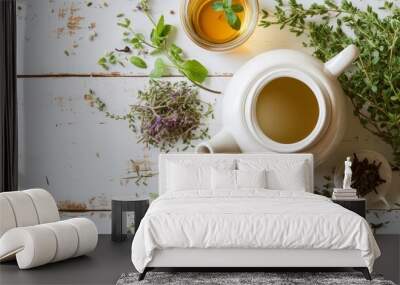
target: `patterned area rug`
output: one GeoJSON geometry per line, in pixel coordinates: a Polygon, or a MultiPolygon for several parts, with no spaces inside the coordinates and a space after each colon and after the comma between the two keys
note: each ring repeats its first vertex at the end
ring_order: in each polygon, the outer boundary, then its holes
{"type": "Polygon", "coordinates": [[[321,285],[356,285],[360,284],[377,285],[396,285],[391,281],[385,280],[380,276],[373,275],[373,281],[366,280],[361,273],[355,272],[321,272],[317,273],[307,272],[281,272],[277,273],[271,272],[185,272],[148,272],[144,280],[138,282],[138,273],[132,273],[122,274],[116,285],[140,285],[153,284],[162,285],[166,284],[173,285],[199,284],[226,285],[245,285],[249,284],[284,285],[312,284],[321,285]]]}

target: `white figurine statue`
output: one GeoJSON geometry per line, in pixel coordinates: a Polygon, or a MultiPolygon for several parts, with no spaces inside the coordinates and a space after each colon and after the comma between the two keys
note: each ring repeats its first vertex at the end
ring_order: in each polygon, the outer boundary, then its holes
{"type": "Polygon", "coordinates": [[[352,167],[352,162],[350,157],[347,157],[346,161],[345,162],[344,178],[343,183],[343,189],[352,189],[351,185],[352,179],[352,172],[351,165],[352,167]]]}

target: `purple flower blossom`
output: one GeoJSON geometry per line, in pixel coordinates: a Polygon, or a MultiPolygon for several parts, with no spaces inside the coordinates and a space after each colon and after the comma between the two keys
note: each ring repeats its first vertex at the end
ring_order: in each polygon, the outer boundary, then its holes
{"type": "Polygon", "coordinates": [[[149,134],[152,136],[156,135],[159,131],[161,128],[163,123],[162,122],[162,118],[159,116],[157,116],[153,121],[149,128],[149,134]]]}

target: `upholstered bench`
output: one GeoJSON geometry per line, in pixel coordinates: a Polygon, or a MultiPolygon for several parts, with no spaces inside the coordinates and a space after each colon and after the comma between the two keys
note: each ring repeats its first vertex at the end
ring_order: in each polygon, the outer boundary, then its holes
{"type": "Polygon", "coordinates": [[[48,191],[41,189],[29,189],[31,190],[8,192],[0,193],[0,262],[16,258],[18,265],[20,269],[26,269],[83,255],[95,249],[97,244],[98,234],[96,226],[91,220],[84,218],[77,218],[61,221],[55,201],[48,191]]]}

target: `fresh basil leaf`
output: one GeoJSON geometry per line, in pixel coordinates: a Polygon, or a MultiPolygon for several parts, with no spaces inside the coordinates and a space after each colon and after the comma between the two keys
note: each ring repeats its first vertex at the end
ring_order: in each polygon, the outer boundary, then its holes
{"type": "Polygon", "coordinates": [[[129,43],[134,47],[132,48],[138,49],[142,49],[143,47],[142,41],[136,36],[132,38],[133,39],[128,40],[128,44],[129,43]]]}
{"type": "Polygon", "coordinates": [[[164,28],[164,17],[162,14],[159,19],[155,27],[155,28],[152,29],[150,37],[153,44],[157,46],[160,46],[162,42],[162,40],[160,37],[161,34],[164,28]]]}
{"type": "Polygon", "coordinates": [[[165,25],[159,36],[161,37],[165,37],[169,34],[172,29],[172,26],[170,25],[165,25]]]}
{"type": "Polygon", "coordinates": [[[232,0],[225,0],[221,1],[217,1],[213,2],[212,7],[213,11],[224,11],[225,17],[228,23],[233,29],[238,30],[239,30],[241,26],[241,22],[239,17],[235,14],[238,13],[243,12],[244,8],[241,4],[232,4],[232,0]]]}
{"type": "Polygon", "coordinates": [[[241,26],[241,22],[239,18],[233,11],[232,9],[226,9],[225,12],[225,16],[228,22],[228,23],[233,29],[238,30],[239,30],[241,26]]]}
{"type": "Polygon", "coordinates": [[[183,62],[182,54],[183,50],[181,48],[174,44],[171,44],[170,48],[169,53],[176,63],[177,62],[179,64],[183,62]]]}
{"type": "Polygon", "coordinates": [[[153,28],[150,35],[151,42],[156,46],[159,46],[159,40],[157,35],[156,30],[157,29],[153,28]]]}
{"type": "Polygon", "coordinates": [[[161,35],[162,32],[165,26],[164,16],[162,15],[161,15],[157,23],[156,28],[157,35],[161,35]]]}
{"type": "Polygon", "coordinates": [[[244,10],[243,6],[240,4],[233,4],[231,7],[232,10],[236,13],[243,12],[244,10]]]}
{"type": "Polygon", "coordinates": [[[212,8],[215,11],[223,11],[224,9],[224,5],[222,1],[215,1],[214,3],[213,1],[212,8]]]}
{"type": "Polygon", "coordinates": [[[154,78],[158,78],[161,77],[166,74],[167,68],[167,67],[164,62],[161,58],[157,58],[154,64],[154,67],[150,74],[150,77],[154,78]]]}
{"type": "MultiPolygon", "coordinates": [[[[160,58],[156,58],[153,68],[150,73],[150,77],[160,77],[168,74],[170,68],[175,68],[183,75],[193,82],[200,82],[204,81],[208,74],[207,70],[202,64],[195,60],[186,60],[182,49],[174,44],[172,40],[168,41],[168,37],[175,26],[165,23],[165,17],[161,15],[156,22],[151,15],[147,15],[150,21],[155,24],[151,30],[150,36],[145,38],[143,34],[138,33],[133,29],[131,20],[122,13],[117,15],[118,20],[117,24],[125,29],[122,30],[123,36],[123,40],[126,44],[125,49],[115,49],[119,52],[118,54],[108,53],[98,60],[98,64],[106,70],[117,64],[124,66],[127,61],[140,68],[147,68],[148,66],[141,56],[143,54],[148,53],[156,56],[161,53],[165,56],[168,62],[164,61],[160,58]],[[122,57],[121,52],[131,53],[133,49],[138,51],[135,56],[126,54],[122,57]],[[149,50],[145,49],[145,46],[150,46],[149,50]]],[[[214,2],[219,2],[218,9],[224,12],[226,8],[231,9],[232,0],[211,0],[214,2]],[[225,8],[225,3],[230,6],[225,8]]],[[[140,0],[141,12],[149,12],[148,0],[140,0]]],[[[209,89],[199,84],[195,84],[207,91],[219,94],[221,92],[209,89]]]]}
{"type": "Polygon", "coordinates": [[[157,47],[161,45],[165,42],[166,38],[172,29],[172,26],[170,25],[165,25],[164,18],[164,16],[160,16],[155,28],[154,27],[151,33],[151,40],[153,44],[157,46],[157,47]]]}
{"type": "Polygon", "coordinates": [[[107,62],[106,58],[105,57],[101,57],[98,61],[98,64],[101,65],[108,63],[107,62]]]}
{"type": "Polygon", "coordinates": [[[171,47],[171,51],[177,54],[181,54],[183,52],[182,48],[181,48],[173,43],[172,42],[170,49],[171,47]]]}
{"type": "Polygon", "coordinates": [[[195,82],[202,83],[206,79],[208,75],[208,71],[201,63],[196,60],[186,60],[180,67],[180,71],[186,75],[189,79],[195,82]]]}
{"type": "Polygon", "coordinates": [[[134,65],[140,68],[144,68],[143,69],[147,68],[147,65],[145,61],[139,57],[137,56],[131,56],[130,58],[130,62],[134,65]]]}
{"type": "Polygon", "coordinates": [[[154,49],[150,52],[150,55],[155,55],[159,54],[163,52],[163,48],[159,47],[154,49]]]}
{"type": "Polygon", "coordinates": [[[109,56],[109,60],[108,58],[109,63],[114,64],[118,63],[117,62],[117,58],[114,53],[110,53],[109,56]]]}
{"type": "Polygon", "coordinates": [[[223,5],[224,3],[225,8],[230,8],[232,5],[232,0],[223,0],[223,5]]]}
{"type": "Polygon", "coordinates": [[[130,44],[134,45],[140,42],[139,39],[138,39],[135,37],[131,39],[130,38],[129,43],[132,43],[130,44]]]}
{"type": "Polygon", "coordinates": [[[150,37],[153,44],[154,45],[157,47],[160,47],[161,46],[163,42],[163,38],[160,37],[157,33],[157,32],[156,28],[154,28],[151,33],[150,37]]]}
{"type": "Polygon", "coordinates": [[[135,47],[133,48],[139,49],[143,49],[144,46],[143,43],[145,40],[145,38],[143,34],[139,33],[135,33],[135,34],[134,38],[131,40],[131,44],[135,47]]]}
{"type": "Polygon", "coordinates": [[[135,37],[141,41],[144,41],[145,40],[145,36],[141,33],[137,33],[136,32],[135,37]]]}
{"type": "Polygon", "coordinates": [[[103,68],[103,69],[108,70],[109,68],[107,64],[107,59],[105,57],[101,57],[98,61],[97,63],[103,68]]]}

